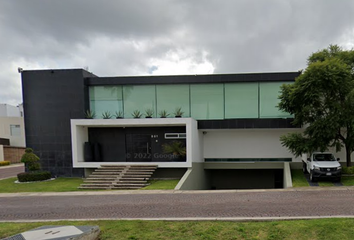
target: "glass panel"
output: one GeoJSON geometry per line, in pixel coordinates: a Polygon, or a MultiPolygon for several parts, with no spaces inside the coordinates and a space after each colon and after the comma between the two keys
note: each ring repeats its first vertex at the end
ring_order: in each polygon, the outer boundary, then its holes
{"type": "Polygon", "coordinates": [[[189,89],[189,85],[156,85],[157,95],[157,116],[160,117],[160,112],[165,110],[169,115],[168,117],[175,117],[174,113],[177,108],[181,108],[183,113],[183,117],[190,117],[190,106],[189,89]]]}
{"type": "Polygon", "coordinates": [[[223,84],[193,84],[189,87],[191,88],[191,116],[195,119],[224,119],[224,93],[223,84]]]}
{"type": "Polygon", "coordinates": [[[123,87],[124,109],[124,117],[127,118],[133,118],[133,116],[132,115],[134,111],[140,111],[140,113],[144,115],[141,117],[145,117],[145,112],[148,108],[149,109],[153,110],[154,113],[152,117],[156,117],[156,102],[155,85],[149,85],[135,86],[129,85],[123,87]]]}
{"type": "Polygon", "coordinates": [[[225,118],[258,118],[258,83],[225,83],[225,118]]]}
{"type": "Polygon", "coordinates": [[[280,86],[287,82],[272,82],[268,83],[260,83],[260,118],[288,118],[292,117],[289,113],[283,112],[279,110],[277,106],[280,100],[278,98],[280,94],[280,86]]]}
{"type": "Polygon", "coordinates": [[[122,92],[122,86],[95,86],[89,88],[90,105],[90,109],[95,112],[96,116],[96,118],[103,118],[102,115],[103,113],[109,111],[112,116],[113,119],[114,117],[113,115],[117,112],[122,111],[123,113],[122,92]]]}

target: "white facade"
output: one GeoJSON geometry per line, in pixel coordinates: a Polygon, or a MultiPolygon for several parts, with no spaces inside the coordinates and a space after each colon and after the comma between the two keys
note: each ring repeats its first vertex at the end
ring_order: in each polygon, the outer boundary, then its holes
{"type": "Polygon", "coordinates": [[[284,135],[291,132],[301,132],[301,129],[230,129],[226,130],[211,130],[204,132],[204,143],[203,158],[243,158],[247,159],[258,158],[290,158],[294,161],[301,161],[301,158],[295,158],[293,154],[289,152],[287,148],[282,146],[280,140],[280,136],[284,135]]]}

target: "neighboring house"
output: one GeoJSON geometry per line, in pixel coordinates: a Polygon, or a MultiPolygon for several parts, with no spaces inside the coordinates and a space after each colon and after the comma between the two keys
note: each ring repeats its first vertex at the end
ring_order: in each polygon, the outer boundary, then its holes
{"type": "Polygon", "coordinates": [[[280,135],[303,130],[292,125],[292,117],[287,113],[279,111],[277,107],[280,88],[281,84],[291,84],[300,72],[229,74],[166,76],[98,77],[82,69],[63,69],[61,70],[35,70],[22,72],[23,99],[27,147],[31,147],[40,156],[42,167],[58,176],[83,176],[102,164],[119,165],[149,164],[159,166],[153,177],[183,177],[178,186],[181,189],[277,188],[289,187],[290,164],[301,163],[279,141],[280,135]],[[186,157],[166,153],[164,146],[177,142],[186,147],[186,157]],[[153,111],[152,118],[134,119],[132,114],[136,111],[143,113],[149,109],[153,111]],[[123,112],[123,119],[101,119],[104,112],[113,114],[123,112]],[[88,109],[96,113],[95,119],[85,119],[85,113],[88,109]],[[173,113],[179,107],[184,113],[182,118],[176,118],[173,113]],[[159,113],[165,109],[170,115],[166,118],[160,118],[159,113]]]}
{"type": "Polygon", "coordinates": [[[8,160],[12,163],[19,163],[19,156],[23,153],[23,149],[25,146],[25,133],[24,126],[23,109],[22,104],[16,107],[8,104],[0,104],[0,161],[4,160],[8,160]]]}
{"type": "Polygon", "coordinates": [[[9,140],[9,145],[12,146],[21,147],[25,147],[25,136],[24,125],[23,112],[23,108],[19,106],[14,106],[7,104],[0,104],[0,138],[7,139],[9,140]]]}

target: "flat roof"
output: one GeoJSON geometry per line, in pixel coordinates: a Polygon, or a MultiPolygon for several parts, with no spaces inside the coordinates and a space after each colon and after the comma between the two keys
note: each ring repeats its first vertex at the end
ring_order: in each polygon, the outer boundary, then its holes
{"type": "Polygon", "coordinates": [[[271,72],[269,73],[250,73],[228,74],[216,74],[198,75],[200,74],[192,75],[171,75],[157,76],[153,75],[145,76],[129,76],[107,77],[89,77],[85,78],[85,83],[90,86],[109,85],[137,85],[160,84],[179,84],[212,83],[224,83],[247,82],[294,82],[296,77],[298,77],[302,72],[271,72]]]}

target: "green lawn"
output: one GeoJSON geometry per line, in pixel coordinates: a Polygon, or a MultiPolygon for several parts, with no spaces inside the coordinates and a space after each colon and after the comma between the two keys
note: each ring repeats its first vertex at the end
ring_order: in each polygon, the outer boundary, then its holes
{"type": "Polygon", "coordinates": [[[353,239],[354,233],[354,219],[319,219],[315,220],[278,221],[268,222],[235,222],[213,221],[179,221],[175,222],[167,221],[88,221],[72,222],[68,221],[56,222],[34,223],[0,223],[0,239],[12,235],[44,225],[98,225],[101,230],[100,240],[109,239],[145,239],[214,239],[265,239],[269,240],[282,239],[293,239],[300,240],[304,239],[319,240],[340,240],[353,239]]]}
{"type": "Polygon", "coordinates": [[[347,176],[342,176],[342,180],[341,181],[344,186],[354,186],[354,176],[346,177],[347,176]]]}
{"type": "Polygon", "coordinates": [[[150,185],[146,187],[142,188],[142,190],[170,190],[175,188],[179,181],[180,180],[153,180],[149,181],[150,185]]]}
{"type": "MultiPolygon", "coordinates": [[[[56,192],[79,191],[88,191],[86,190],[81,190],[77,188],[84,180],[80,178],[58,178],[52,181],[48,181],[32,183],[25,183],[17,184],[13,182],[17,180],[17,178],[7,178],[9,179],[0,180],[0,193],[8,193],[31,192],[56,192]]],[[[142,189],[145,190],[165,190],[174,189],[177,184],[179,180],[152,180],[150,185],[142,189]]],[[[96,190],[89,190],[92,191],[98,191],[96,190]]]]}
{"type": "Polygon", "coordinates": [[[291,171],[292,177],[292,181],[293,187],[305,187],[309,186],[309,185],[302,171],[303,170],[298,169],[294,169],[292,170],[291,171]]]}
{"type": "Polygon", "coordinates": [[[52,181],[47,181],[31,183],[21,183],[17,184],[13,182],[17,180],[17,177],[0,180],[0,193],[7,193],[30,192],[61,192],[74,191],[78,191],[77,187],[84,181],[80,178],[58,178],[52,181]]]}

